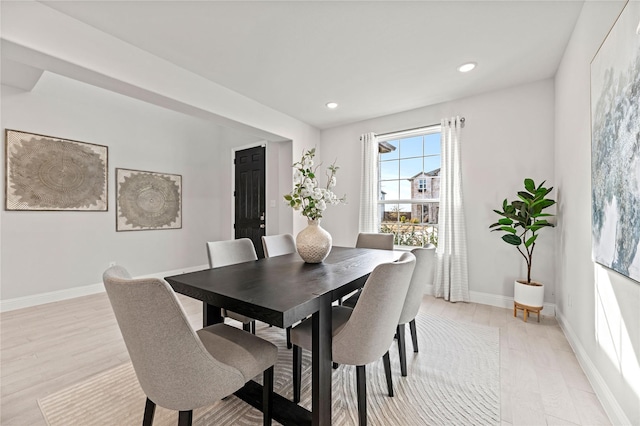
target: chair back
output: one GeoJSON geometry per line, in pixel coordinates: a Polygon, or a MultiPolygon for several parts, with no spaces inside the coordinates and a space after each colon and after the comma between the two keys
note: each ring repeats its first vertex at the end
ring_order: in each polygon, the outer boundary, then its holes
{"type": "Polygon", "coordinates": [[[169,409],[185,411],[209,404],[230,394],[244,385],[245,381],[241,372],[235,368],[216,360],[206,349],[189,323],[186,315],[172,288],[163,280],[154,278],[132,279],[126,269],[120,266],[115,266],[106,270],[103,275],[103,282],[133,365],[138,380],[147,397],[156,404],[169,409]]]}
{"type": "Polygon", "coordinates": [[[262,236],[262,241],[264,252],[266,257],[273,257],[297,252],[296,251],[296,247],[294,239],[291,234],[279,234],[281,235],[262,236]]]}
{"type": "Polygon", "coordinates": [[[359,233],[357,239],[356,248],[368,248],[389,250],[393,250],[394,236],[393,234],[375,233],[359,233]]]}
{"type": "Polygon", "coordinates": [[[210,268],[216,268],[254,260],[257,260],[257,255],[252,241],[246,237],[241,239],[221,241],[207,242],[207,249],[210,268]]]}
{"type": "Polygon", "coordinates": [[[434,280],[435,264],[435,245],[431,244],[427,244],[422,248],[417,248],[411,251],[416,258],[416,265],[412,276],[411,281],[402,312],[400,316],[399,324],[406,324],[413,320],[416,316],[419,310],[427,284],[433,284],[434,280]]]}
{"type": "Polygon", "coordinates": [[[397,262],[385,263],[377,266],[370,275],[367,280],[357,303],[349,319],[342,329],[336,330],[332,342],[332,357],[333,361],[340,364],[357,365],[365,365],[380,358],[389,350],[406,297],[411,278],[415,265],[415,256],[408,252],[403,254],[397,262]]]}

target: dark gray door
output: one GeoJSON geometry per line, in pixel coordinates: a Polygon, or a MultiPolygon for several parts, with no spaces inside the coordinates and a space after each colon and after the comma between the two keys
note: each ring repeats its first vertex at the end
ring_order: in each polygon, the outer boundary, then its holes
{"type": "Polygon", "coordinates": [[[235,239],[248,238],[252,240],[259,258],[264,258],[261,236],[265,236],[265,147],[255,147],[236,152],[234,161],[235,167],[235,239]]]}

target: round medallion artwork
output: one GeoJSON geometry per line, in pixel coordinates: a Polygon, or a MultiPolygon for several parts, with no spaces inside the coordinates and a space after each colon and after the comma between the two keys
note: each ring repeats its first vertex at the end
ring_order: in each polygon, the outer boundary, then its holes
{"type": "Polygon", "coordinates": [[[118,190],[117,201],[118,205],[117,230],[171,229],[181,227],[181,176],[121,169],[117,169],[117,176],[118,190]]]}
{"type": "Polygon", "coordinates": [[[11,131],[7,131],[7,210],[107,210],[106,147],[78,142],[68,141],[11,131]]]}

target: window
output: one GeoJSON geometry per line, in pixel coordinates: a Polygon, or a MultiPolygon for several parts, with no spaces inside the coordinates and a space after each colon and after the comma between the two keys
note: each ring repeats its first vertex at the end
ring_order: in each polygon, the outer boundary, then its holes
{"type": "Polygon", "coordinates": [[[378,206],[380,219],[380,233],[394,233],[394,244],[405,246],[422,246],[427,243],[437,244],[437,230],[439,209],[441,156],[440,143],[440,126],[436,125],[412,131],[378,136],[379,150],[379,174],[378,178],[379,188],[378,206]]]}

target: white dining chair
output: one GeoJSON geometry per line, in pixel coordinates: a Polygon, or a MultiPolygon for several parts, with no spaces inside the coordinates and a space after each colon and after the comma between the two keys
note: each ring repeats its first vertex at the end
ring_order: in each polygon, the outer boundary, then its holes
{"type": "Polygon", "coordinates": [[[384,233],[359,233],[357,238],[355,248],[368,248],[389,250],[393,250],[394,242],[394,234],[384,233]]]}
{"type": "MultiPolygon", "coordinates": [[[[411,280],[408,292],[398,324],[396,332],[396,336],[398,340],[398,347],[401,371],[401,376],[407,376],[406,346],[405,341],[405,325],[409,324],[414,353],[418,353],[418,347],[417,330],[415,319],[418,313],[427,285],[433,284],[435,268],[435,245],[431,244],[427,244],[422,248],[416,248],[411,251],[416,258],[416,265],[411,280]]],[[[344,301],[343,305],[349,307],[355,307],[358,302],[360,294],[359,293],[344,301]]]]}
{"type": "MultiPolygon", "coordinates": [[[[342,306],[332,306],[332,361],[339,364],[356,366],[356,373],[359,426],[367,425],[366,402],[366,365],[382,357],[385,371],[389,396],[393,396],[393,389],[390,365],[389,352],[406,297],[415,265],[415,256],[411,253],[404,253],[397,262],[386,263],[379,265],[372,271],[365,284],[358,304],[353,309],[342,306]]],[[[292,329],[291,338],[293,345],[293,402],[300,402],[301,366],[301,348],[312,350],[312,321],[308,319],[292,329]]]]}
{"type": "MultiPolygon", "coordinates": [[[[210,268],[215,268],[251,261],[257,260],[257,256],[255,248],[252,241],[246,237],[241,239],[207,242],[206,244],[210,268]]],[[[246,316],[223,308],[221,311],[222,316],[234,319],[242,323],[244,331],[249,331],[255,334],[255,319],[246,316]]]]}
{"type": "Polygon", "coordinates": [[[296,251],[296,246],[294,238],[291,234],[278,234],[280,235],[261,236],[265,257],[273,257],[297,252],[296,251]]]}
{"type": "Polygon", "coordinates": [[[413,348],[414,353],[418,353],[418,346],[417,329],[415,319],[419,311],[425,291],[427,286],[433,284],[435,276],[435,245],[431,244],[427,244],[422,248],[416,248],[411,251],[416,258],[416,265],[412,277],[411,282],[399,321],[396,333],[398,340],[398,346],[402,376],[407,376],[407,367],[405,341],[405,325],[409,324],[413,348]]]}
{"type": "Polygon", "coordinates": [[[277,347],[269,342],[239,329],[223,324],[216,324],[197,331],[193,330],[183,308],[171,287],[163,280],[155,278],[133,279],[123,266],[113,266],[103,273],[103,282],[140,385],[147,397],[143,419],[143,426],[152,426],[156,404],[168,409],[179,411],[178,426],[191,426],[193,409],[209,405],[231,395],[258,374],[263,373],[263,390],[262,401],[264,425],[271,425],[274,366],[277,359],[277,347]]]}
{"type": "MultiPolygon", "coordinates": [[[[296,246],[292,235],[288,234],[278,234],[280,235],[262,236],[261,238],[265,257],[274,257],[294,253],[296,252],[296,246]]],[[[291,349],[292,347],[290,335],[291,327],[286,327],[286,341],[287,349],[291,349]]]]}
{"type": "MultiPolygon", "coordinates": [[[[387,250],[394,250],[394,234],[382,233],[359,233],[357,238],[355,248],[367,248],[387,250]]],[[[344,298],[351,298],[353,303],[349,306],[355,306],[355,302],[360,293],[361,290],[357,290],[355,293],[351,293],[339,299],[338,304],[341,305],[345,302],[344,298]]]]}

